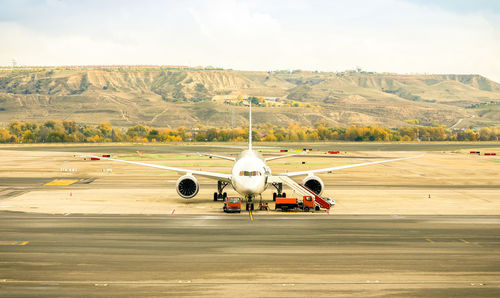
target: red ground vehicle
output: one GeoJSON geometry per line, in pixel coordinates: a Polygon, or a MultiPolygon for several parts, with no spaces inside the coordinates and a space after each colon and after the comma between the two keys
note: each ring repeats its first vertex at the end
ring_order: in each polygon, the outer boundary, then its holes
{"type": "Polygon", "coordinates": [[[298,208],[306,212],[310,211],[315,209],[315,204],[314,200],[312,196],[303,196],[303,198],[301,202],[296,198],[276,198],[276,202],[275,209],[280,209],[283,211],[285,211],[298,208]]]}
{"type": "Polygon", "coordinates": [[[240,213],[241,211],[241,198],[239,197],[226,197],[224,201],[223,211],[228,213],[232,212],[236,212],[240,213]]]}

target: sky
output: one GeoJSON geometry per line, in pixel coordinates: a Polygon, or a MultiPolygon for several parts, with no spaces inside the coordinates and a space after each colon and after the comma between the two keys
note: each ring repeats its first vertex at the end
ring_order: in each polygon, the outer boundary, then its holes
{"type": "Polygon", "coordinates": [[[151,0],[133,1],[70,1],[54,0],[36,1],[18,0],[14,1],[0,0],[0,65],[10,65],[14,58],[18,65],[87,65],[136,64],[212,66],[243,70],[297,69],[327,71],[341,71],[358,67],[368,71],[405,73],[428,73],[481,74],[500,83],[500,1],[474,0],[352,0],[348,1],[292,0],[215,0],[155,1],[151,0]]]}

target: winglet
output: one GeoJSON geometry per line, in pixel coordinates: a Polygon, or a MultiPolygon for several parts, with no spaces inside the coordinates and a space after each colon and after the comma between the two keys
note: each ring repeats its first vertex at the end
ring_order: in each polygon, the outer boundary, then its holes
{"type": "Polygon", "coordinates": [[[252,101],[253,100],[249,99],[249,108],[250,106],[249,113],[249,150],[252,150],[252,101]]]}

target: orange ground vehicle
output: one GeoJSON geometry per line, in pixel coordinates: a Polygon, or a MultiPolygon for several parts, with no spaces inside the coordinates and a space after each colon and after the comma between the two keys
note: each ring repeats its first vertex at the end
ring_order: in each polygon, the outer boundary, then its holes
{"type": "Polygon", "coordinates": [[[241,198],[239,197],[226,197],[224,201],[223,210],[223,211],[228,213],[231,212],[236,212],[240,213],[241,211],[241,198]]]}
{"type": "Polygon", "coordinates": [[[315,202],[312,196],[303,196],[303,197],[302,201],[300,201],[296,198],[276,198],[276,204],[275,209],[280,209],[283,211],[285,211],[298,208],[306,212],[310,211],[315,209],[315,202]]]}

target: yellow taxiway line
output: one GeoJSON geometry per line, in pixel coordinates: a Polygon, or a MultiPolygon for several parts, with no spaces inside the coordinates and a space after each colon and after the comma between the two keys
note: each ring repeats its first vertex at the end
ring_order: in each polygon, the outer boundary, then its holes
{"type": "Polygon", "coordinates": [[[78,181],[79,180],[69,179],[56,179],[52,181],[45,184],[43,185],[48,186],[65,186],[70,185],[78,181]]]}
{"type": "Polygon", "coordinates": [[[250,207],[248,198],[246,199],[246,203],[247,205],[245,206],[248,206],[249,216],[251,221],[253,221],[253,217],[251,208],[250,207]]]}
{"type": "Polygon", "coordinates": [[[23,246],[29,243],[29,241],[0,241],[0,245],[18,245],[23,246]]]}

